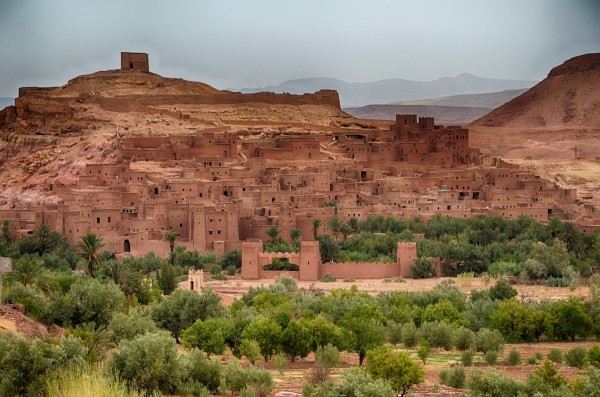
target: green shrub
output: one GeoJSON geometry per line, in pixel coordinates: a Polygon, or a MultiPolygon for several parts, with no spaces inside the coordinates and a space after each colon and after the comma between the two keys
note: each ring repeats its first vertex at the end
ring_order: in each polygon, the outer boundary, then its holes
{"type": "Polygon", "coordinates": [[[228,278],[227,276],[220,273],[216,274],[213,274],[211,278],[214,280],[224,281],[228,280],[228,278]]]}
{"type": "Polygon", "coordinates": [[[501,373],[492,369],[488,371],[487,376],[483,377],[480,371],[472,371],[468,384],[470,390],[467,396],[472,397],[513,397],[518,396],[520,392],[524,391],[524,385],[516,379],[507,377],[501,373]]]}
{"type": "Polygon", "coordinates": [[[452,350],[452,330],[449,325],[442,321],[435,321],[433,322],[426,322],[422,324],[419,330],[421,337],[427,340],[432,347],[441,347],[447,350],[452,350]]]}
{"type": "Polygon", "coordinates": [[[463,351],[471,349],[475,347],[475,341],[476,337],[474,332],[466,327],[461,327],[453,331],[453,345],[459,350],[463,351]]]}
{"type": "Polygon", "coordinates": [[[220,386],[221,376],[221,367],[218,359],[210,359],[204,352],[196,351],[186,357],[188,382],[199,384],[212,392],[216,392],[220,386]]]}
{"type": "Polygon", "coordinates": [[[520,264],[515,262],[499,261],[493,263],[489,265],[488,269],[488,273],[493,276],[497,277],[498,276],[517,276],[523,270],[523,266],[520,264]]]}
{"type": "Polygon", "coordinates": [[[538,362],[537,358],[534,356],[531,357],[527,359],[527,363],[530,365],[536,365],[538,362]]]}
{"type": "Polygon", "coordinates": [[[485,353],[484,358],[487,364],[491,365],[495,365],[497,363],[498,353],[498,352],[494,350],[490,350],[485,353]]]}
{"type": "Polygon", "coordinates": [[[48,302],[42,291],[37,286],[24,285],[19,282],[16,282],[7,289],[7,293],[5,295],[5,299],[6,303],[21,303],[25,308],[25,314],[30,317],[38,321],[42,321],[46,316],[48,308],[48,302]]]}
{"type": "Polygon", "coordinates": [[[600,346],[596,345],[595,345],[588,350],[586,358],[586,362],[591,365],[596,366],[594,367],[600,368],[600,346]]]}
{"type": "Polygon", "coordinates": [[[319,346],[315,354],[315,363],[325,367],[330,368],[338,367],[341,361],[340,357],[340,353],[337,347],[336,347],[331,344],[324,346],[319,346]]]}
{"type": "Polygon", "coordinates": [[[276,367],[279,372],[282,376],[284,372],[287,367],[288,363],[287,359],[284,354],[279,353],[275,355],[274,359],[274,363],[275,369],[276,367]]]}
{"type": "Polygon", "coordinates": [[[482,328],[477,334],[476,339],[476,347],[477,351],[486,352],[491,351],[502,352],[504,345],[504,339],[501,333],[497,330],[490,330],[486,328],[482,328]]]}
{"type": "Polygon", "coordinates": [[[470,350],[466,350],[461,353],[461,360],[462,364],[466,367],[471,366],[473,363],[474,353],[472,349],[468,349],[470,350]]]}
{"type": "Polygon", "coordinates": [[[539,361],[543,360],[543,356],[541,352],[537,351],[539,352],[535,352],[534,357],[535,355],[535,358],[539,361]]]}
{"type": "Polygon", "coordinates": [[[119,345],[119,350],[113,353],[108,362],[107,367],[114,374],[139,390],[149,394],[159,391],[163,393],[172,394],[178,390],[184,375],[184,369],[178,355],[175,340],[165,332],[142,334],[131,340],[123,340],[119,345]]]}
{"type": "Polygon", "coordinates": [[[551,348],[547,356],[548,360],[549,360],[555,363],[561,364],[563,361],[563,354],[561,349],[557,348],[551,348]]]}
{"type": "Polygon", "coordinates": [[[565,355],[565,362],[568,366],[582,369],[585,363],[586,356],[587,350],[583,347],[576,347],[569,350],[565,355]]]}
{"type": "Polygon", "coordinates": [[[258,342],[252,339],[243,339],[240,344],[239,349],[240,354],[244,356],[249,360],[251,364],[255,364],[256,360],[260,359],[261,355],[260,348],[258,342]]]}
{"type": "Polygon", "coordinates": [[[439,375],[440,383],[453,388],[462,389],[464,388],[466,382],[465,371],[463,366],[458,366],[451,370],[444,370],[440,371],[439,375]]]}
{"type": "Polygon", "coordinates": [[[71,369],[75,371],[83,370],[85,366],[86,349],[80,339],[70,336],[64,337],[58,345],[44,341],[40,339],[36,339],[31,342],[21,338],[9,338],[0,333],[0,396],[32,396],[45,395],[46,383],[52,375],[71,369]]]}
{"type": "Polygon", "coordinates": [[[430,258],[416,258],[411,265],[410,268],[413,279],[430,278],[435,275],[435,266],[430,258]]]}
{"type": "Polygon", "coordinates": [[[328,273],[321,277],[320,281],[323,282],[334,282],[338,280],[333,276],[330,274],[328,273]]]}
{"type": "Polygon", "coordinates": [[[512,366],[520,365],[521,361],[521,356],[519,352],[519,351],[514,348],[509,352],[507,359],[508,364],[512,366]]]}
{"type": "Polygon", "coordinates": [[[397,323],[391,320],[389,320],[386,329],[386,341],[395,346],[402,341],[402,324],[397,323]]]}
{"type": "Polygon", "coordinates": [[[542,281],[542,285],[550,287],[568,287],[570,283],[571,279],[561,277],[561,278],[550,277],[545,280],[542,281]]]}
{"type": "Polygon", "coordinates": [[[271,374],[268,370],[259,369],[251,365],[247,370],[247,384],[246,388],[252,391],[253,395],[257,397],[265,397],[269,396],[274,387],[274,383],[273,378],[271,374]]]}
{"type": "Polygon", "coordinates": [[[492,300],[506,300],[514,297],[517,295],[517,291],[512,286],[507,278],[501,277],[496,283],[493,287],[489,288],[489,295],[492,300]]]}
{"type": "Polygon", "coordinates": [[[402,342],[406,348],[410,348],[416,346],[418,342],[419,338],[419,332],[415,325],[412,321],[410,321],[402,325],[402,329],[401,333],[402,337],[402,342]]]}
{"type": "Polygon", "coordinates": [[[417,351],[418,356],[422,361],[425,366],[427,359],[429,356],[431,350],[431,346],[427,340],[421,340],[420,345],[417,351]]]}

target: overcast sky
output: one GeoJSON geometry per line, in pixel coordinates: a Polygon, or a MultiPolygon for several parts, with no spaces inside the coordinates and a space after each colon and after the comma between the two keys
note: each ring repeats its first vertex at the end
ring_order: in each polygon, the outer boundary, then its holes
{"type": "Polygon", "coordinates": [[[464,72],[486,77],[532,80],[542,80],[552,67],[575,55],[600,51],[600,0],[415,0],[411,1],[389,0],[211,0],[97,0],[0,0],[0,96],[16,96],[19,86],[61,85],[74,76],[120,67],[120,51],[149,52],[151,70],[162,75],[205,82],[221,89],[263,86],[304,77],[332,77],[351,82],[364,82],[396,77],[413,80],[431,80],[464,72]]]}

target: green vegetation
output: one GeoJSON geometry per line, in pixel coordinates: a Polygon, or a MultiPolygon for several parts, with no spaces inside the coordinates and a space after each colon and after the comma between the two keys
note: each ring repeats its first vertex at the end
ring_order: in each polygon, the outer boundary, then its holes
{"type": "MultiPolygon", "coordinates": [[[[494,363],[502,353],[505,343],[585,339],[600,335],[600,275],[590,278],[590,296],[584,299],[572,298],[563,301],[521,302],[507,276],[516,276],[523,280],[546,278],[572,287],[579,276],[589,276],[600,256],[600,243],[555,220],[547,227],[523,217],[513,221],[492,217],[461,219],[435,217],[429,222],[375,217],[364,220],[315,222],[313,231],[332,234],[318,236],[322,257],[328,260],[379,261],[394,262],[397,241],[414,241],[416,232],[426,236],[417,241],[419,259],[412,268],[417,278],[431,276],[431,258],[439,258],[446,273],[464,275],[458,286],[484,272],[498,277],[487,289],[466,294],[448,280],[425,292],[387,292],[374,297],[354,287],[327,292],[299,290],[293,278],[284,275],[269,287],[253,288],[227,308],[221,305],[219,296],[207,289],[200,294],[175,288],[189,268],[202,269],[208,263],[217,277],[223,270],[233,275],[241,266],[241,250],[234,250],[218,257],[212,252],[200,253],[174,244],[168,261],[151,254],[116,261],[108,245],[91,233],[72,246],[59,235],[44,227],[16,241],[1,226],[0,253],[14,258],[14,271],[4,277],[3,303],[22,303],[27,315],[49,326],[55,324],[67,329],[64,338],[54,341],[22,339],[0,335],[0,395],[72,395],[93,389],[93,395],[150,395],[154,393],[205,396],[219,392],[243,396],[267,396],[274,386],[272,375],[253,366],[272,359],[275,367],[283,371],[288,363],[316,354],[305,392],[306,396],[391,396],[405,393],[423,378],[420,364],[464,363],[439,376],[442,384],[468,386],[470,396],[498,395],[587,396],[600,385],[600,349],[571,348],[564,356],[566,364],[588,371],[568,386],[551,362],[562,363],[564,355],[557,348],[549,352],[546,362],[522,383],[495,373],[464,372],[474,361],[494,363]],[[354,353],[365,370],[349,370],[330,377],[332,369],[339,367],[341,351],[354,353]],[[251,362],[242,366],[235,358],[222,368],[219,356],[231,354],[251,362]],[[385,347],[384,341],[411,350],[412,357],[405,352],[385,347]]],[[[291,233],[289,243],[273,230],[267,247],[298,250],[299,231],[291,233]]],[[[504,357],[511,366],[523,360],[515,349],[504,357]]],[[[287,261],[279,260],[272,263],[279,269],[294,270],[287,261]]],[[[531,362],[540,363],[542,357],[531,357],[531,362]]]]}

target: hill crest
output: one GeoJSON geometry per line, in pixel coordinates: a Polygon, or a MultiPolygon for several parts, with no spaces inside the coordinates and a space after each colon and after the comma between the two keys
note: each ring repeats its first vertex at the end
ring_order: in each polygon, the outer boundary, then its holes
{"type": "Polygon", "coordinates": [[[475,126],[532,128],[539,127],[600,128],[600,54],[586,54],[568,60],[550,71],[548,77],[521,95],[504,104],[471,124],[475,126]]]}

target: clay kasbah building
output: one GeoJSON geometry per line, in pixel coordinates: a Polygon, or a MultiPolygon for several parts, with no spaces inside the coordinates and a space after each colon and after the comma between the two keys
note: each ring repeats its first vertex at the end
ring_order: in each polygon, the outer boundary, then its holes
{"type": "MultiPolygon", "coordinates": [[[[397,264],[340,264],[320,262],[318,242],[312,241],[312,221],[318,219],[325,223],[336,215],[344,222],[353,217],[362,220],[375,214],[406,219],[419,216],[426,220],[438,214],[463,218],[484,214],[513,219],[523,215],[545,223],[550,215],[566,220],[578,218],[578,228],[588,232],[597,230],[588,209],[578,204],[576,191],[560,189],[557,185],[494,157],[469,148],[469,131],[461,126],[436,126],[433,118],[397,114],[395,123],[386,129],[323,129],[322,133],[301,133],[251,137],[225,127],[191,131],[188,135],[118,136],[118,161],[110,164],[86,164],[75,187],[51,185],[45,188],[60,197],[58,205],[0,210],[0,220],[9,219],[15,235],[29,234],[44,223],[74,243],[87,233],[100,235],[117,256],[148,254],[168,255],[169,243],[163,238],[166,231],[179,232],[178,244],[202,252],[211,250],[219,254],[235,248],[243,250],[242,278],[266,278],[276,276],[261,268],[278,254],[263,253],[261,241],[268,238],[266,231],[275,226],[285,237],[294,228],[301,230],[302,252],[284,255],[301,267],[296,277],[303,280],[318,280],[325,272],[343,278],[371,278],[408,276],[410,262],[417,256],[415,243],[399,243],[397,264]],[[141,162],[151,162],[178,171],[167,176],[158,176],[131,166],[141,162]]],[[[156,103],[168,101],[170,108],[159,110],[161,115],[182,119],[190,116],[177,109],[177,104],[236,103],[254,102],[340,106],[336,91],[324,90],[313,94],[298,95],[265,93],[253,94],[228,93],[219,97],[194,95],[164,97],[154,96],[130,98],[84,95],[78,100],[118,111],[126,111],[133,101],[137,111],[157,112],[156,103]]],[[[23,88],[10,115],[6,112],[0,119],[31,117],[47,122],[66,105],[59,99],[53,99],[54,108],[35,109],[35,101],[46,98],[44,88],[23,88]]],[[[122,53],[121,72],[149,73],[148,54],[122,53]]]]}

